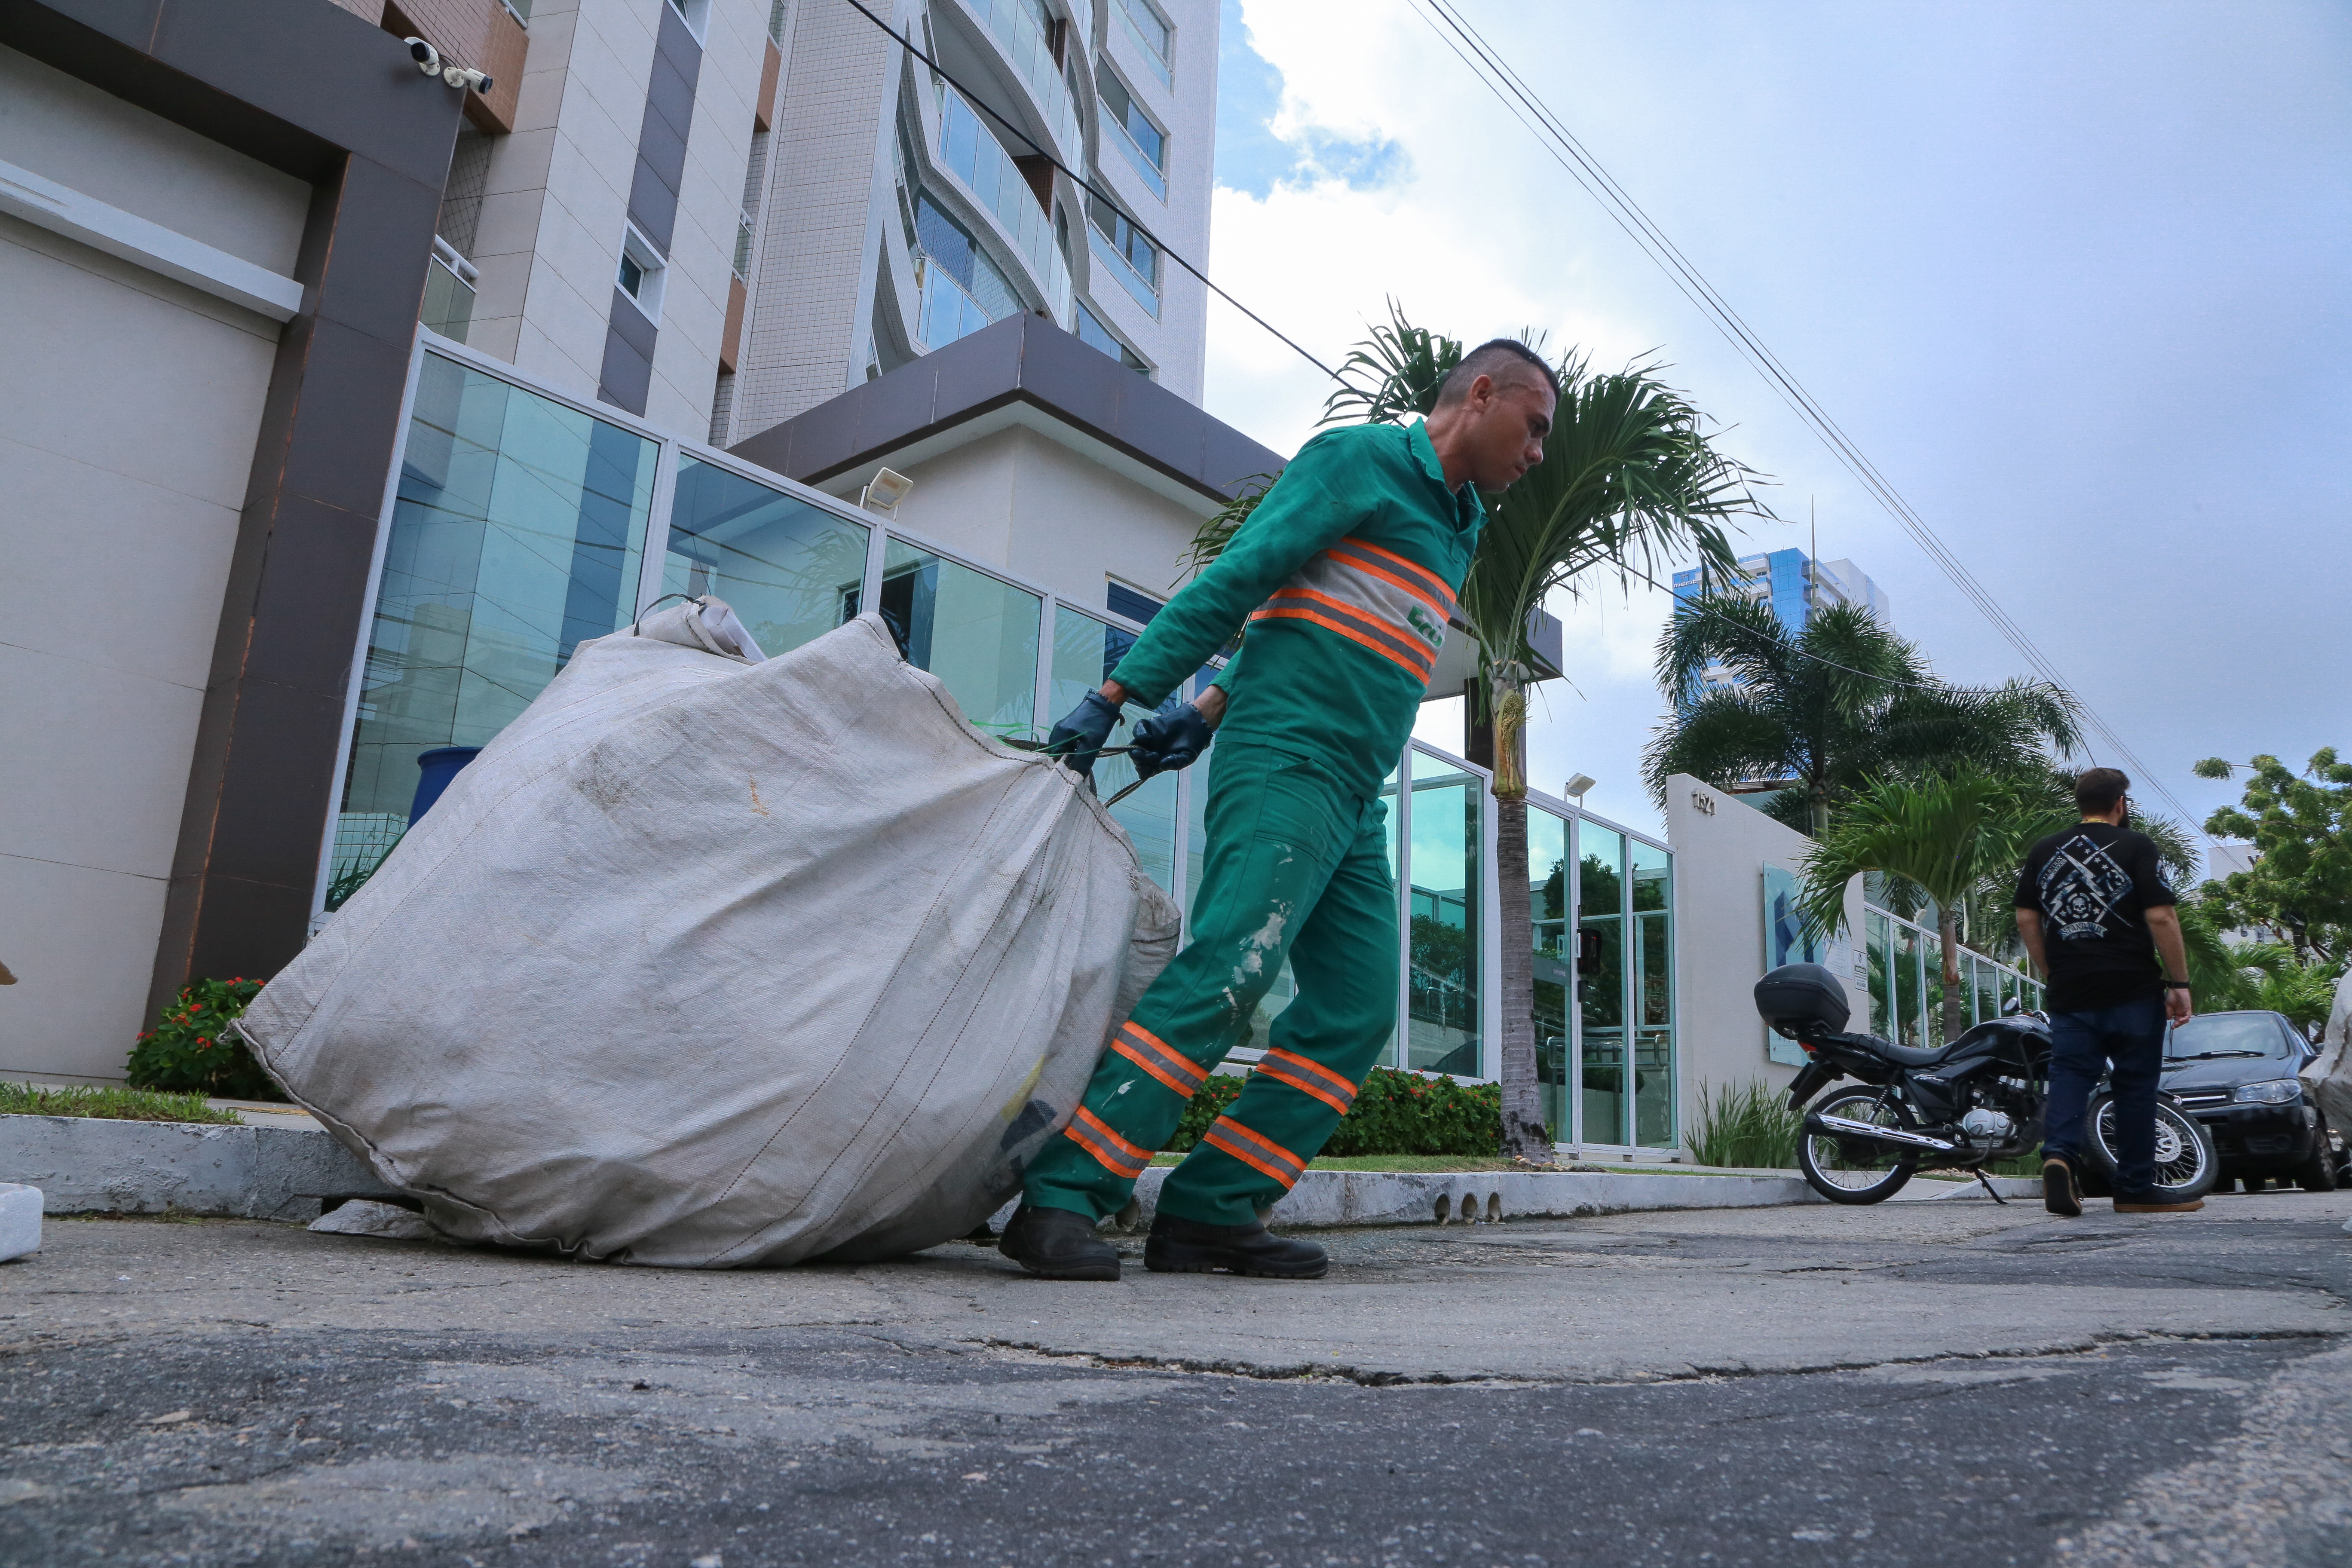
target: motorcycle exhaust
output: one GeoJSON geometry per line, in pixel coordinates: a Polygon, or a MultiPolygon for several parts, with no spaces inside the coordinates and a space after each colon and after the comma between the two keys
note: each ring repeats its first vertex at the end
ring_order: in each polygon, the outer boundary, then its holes
{"type": "Polygon", "coordinates": [[[1818,1113],[1805,1118],[1809,1131],[1840,1138],[1850,1138],[1942,1153],[1955,1152],[1959,1146],[1952,1142],[1917,1132],[1818,1113]]]}

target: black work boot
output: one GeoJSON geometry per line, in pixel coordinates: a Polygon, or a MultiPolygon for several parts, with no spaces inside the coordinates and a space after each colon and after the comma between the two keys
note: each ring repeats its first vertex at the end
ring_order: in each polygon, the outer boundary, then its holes
{"type": "Polygon", "coordinates": [[[2064,1158],[2053,1156],[2045,1159],[2042,1171],[2042,1182],[2046,1208],[2049,1213],[2063,1217],[2079,1217],[2083,1213],[2080,1187],[2070,1162],[2064,1158]]]}
{"type": "Polygon", "coordinates": [[[1053,1280],[1116,1281],[1120,1278],[1120,1258],[1115,1247],[1097,1236],[1094,1220],[1073,1211],[1024,1205],[1017,1209],[998,1243],[1002,1254],[1020,1263],[1029,1273],[1053,1280]]]}
{"type": "Polygon", "coordinates": [[[1276,1279],[1320,1279],[1328,1267],[1326,1250],[1310,1242],[1276,1236],[1261,1225],[1215,1226],[1183,1219],[1162,1212],[1156,1215],[1145,1244],[1146,1268],[1158,1272],[1207,1272],[1222,1269],[1246,1276],[1276,1279]]]}

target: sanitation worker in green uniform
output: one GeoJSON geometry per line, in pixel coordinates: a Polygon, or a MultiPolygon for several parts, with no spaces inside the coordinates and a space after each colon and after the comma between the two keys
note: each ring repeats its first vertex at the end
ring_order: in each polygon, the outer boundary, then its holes
{"type": "Polygon", "coordinates": [[[1394,1026],[1400,937],[1379,791],[1406,743],[1486,517],[1478,491],[1504,489],[1540,460],[1559,391],[1549,367],[1521,343],[1498,340],[1474,350],[1448,377],[1425,423],[1342,427],[1317,436],[1299,451],[1217,561],[1162,609],[1106,682],[1051,731],[1048,747],[1087,777],[1126,701],[1155,707],[1246,625],[1244,646],[1208,691],[1135,727],[1130,755],[1143,775],[1191,764],[1217,736],[1206,806],[1207,845],[1188,945],[1145,993],[1103,1058],[1073,1121],[1024,1173],[1024,1199],[1001,1241],[1004,1254],[1045,1279],[1116,1280],[1120,1259],[1095,1226],[1121,1208],[1192,1096],[1236,1043],[1286,958],[1297,985],[1243,1093],[1162,1186],[1144,1258],[1151,1270],[1318,1279],[1328,1265],[1319,1246],[1268,1233],[1257,1216],[1294,1184],[1343,1115],[1394,1026]]]}

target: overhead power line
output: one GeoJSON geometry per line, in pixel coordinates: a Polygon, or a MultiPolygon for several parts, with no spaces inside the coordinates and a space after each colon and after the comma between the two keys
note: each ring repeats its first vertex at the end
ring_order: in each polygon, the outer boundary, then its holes
{"type": "MultiPolygon", "coordinates": [[[[1603,209],[1780,396],[2038,675],[2061,689],[2072,689],[2048,658],[1770,349],[1511,66],[1460,14],[1454,0],[1410,0],[1424,22],[1603,209]]],[[[2188,808],[2078,693],[2074,698],[2087,727],[2185,819],[2197,821],[2188,808]]]]}

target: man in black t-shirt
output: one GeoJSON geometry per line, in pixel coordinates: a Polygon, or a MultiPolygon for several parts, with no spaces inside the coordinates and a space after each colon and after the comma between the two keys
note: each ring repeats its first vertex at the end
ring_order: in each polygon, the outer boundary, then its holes
{"type": "Polygon", "coordinates": [[[2035,844],[2023,862],[2014,900],[2020,934],[2032,959],[2045,976],[2053,1041],[2042,1181],[2049,1211],[2071,1217],[2081,1214],[2079,1178],[2088,1097],[2111,1063],[2116,1126],[2115,1209],[2126,1213],[2174,1213],[2202,1208],[2202,1202],[2166,1203],[2155,1186],[2156,1109],[2167,1021],[2185,1022],[2192,1014],[2181,928],[2154,843],[2128,827],[2127,777],[2114,768],[2092,768],[2075,784],[2081,823],[2035,844]]]}

